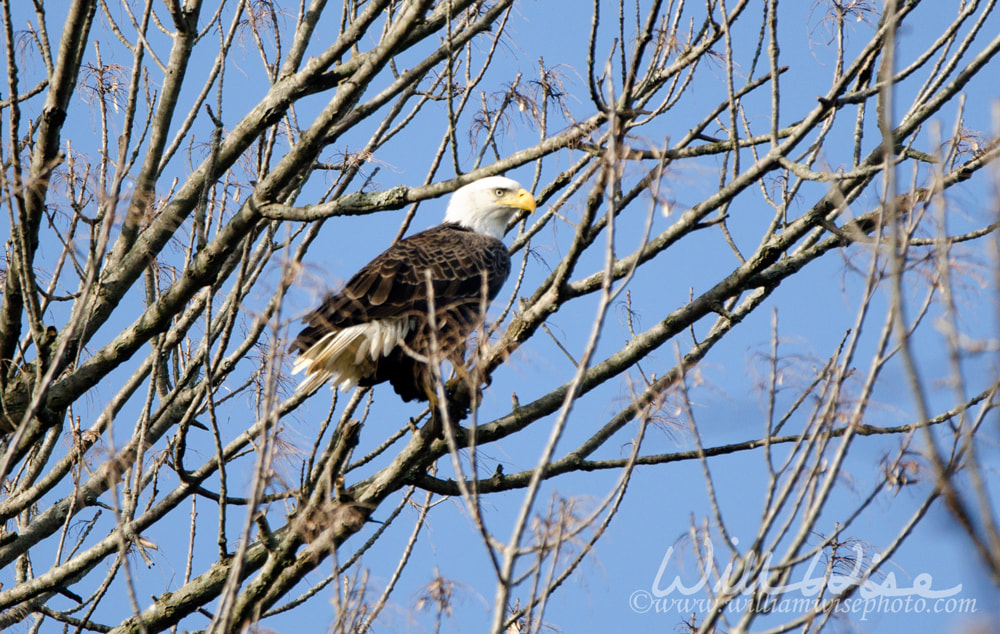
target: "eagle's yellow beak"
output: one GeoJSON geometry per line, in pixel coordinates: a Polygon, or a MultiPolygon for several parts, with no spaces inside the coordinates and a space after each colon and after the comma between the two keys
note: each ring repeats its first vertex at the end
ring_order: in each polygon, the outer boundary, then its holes
{"type": "Polygon", "coordinates": [[[534,212],[536,208],[536,202],[532,195],[526,190],[522,188],[515,192],[508,194],[505,198],[500,200],[504,204],[527,211],[529,214],[534,212]]]}

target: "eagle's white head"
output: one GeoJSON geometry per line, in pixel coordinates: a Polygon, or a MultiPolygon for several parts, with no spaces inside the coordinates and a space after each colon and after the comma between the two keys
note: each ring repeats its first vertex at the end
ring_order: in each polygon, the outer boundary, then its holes
{"type": "Polygon", "coordinates": [[[475,181],[460,188],[453,193],[446,210],[445,222],[452,222],[482,233],[501,239],[511,218],[520,210],[533,212],[536,206],[534,198],[514,180],[500,176],[490,176],[475,181]]]}

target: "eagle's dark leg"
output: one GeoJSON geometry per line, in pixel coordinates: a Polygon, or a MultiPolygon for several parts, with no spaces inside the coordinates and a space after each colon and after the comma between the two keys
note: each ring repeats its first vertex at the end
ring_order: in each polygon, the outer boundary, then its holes
{"type": "Polygon", "coordinates": [[[437,392],[434,387],[429,387],[426,391],[427,399],[429,403],[430,417],[421,430],[421,434],[426,438],[431,440],[439,438],[444,438],[444,425],[441,414],[440,402],[438,398],[437,392]]]}
{"type": "Polygon", "coordinates": [[[468,374],[454,378],[446,382],[444,388],[445,403],[441,403],[436,389],[429,387],[426,391],[430,407],[430,419],[422,429],[422,434],[428,438],[444,438],[444,432],[445,418],[442,414],[442,404],[447,414],[447,423],[451,425],[453,429],[457,429],[459,423],[468,417],[472,403],[478,402],[481,397],[481,390],[471,385],[468,374]]]}

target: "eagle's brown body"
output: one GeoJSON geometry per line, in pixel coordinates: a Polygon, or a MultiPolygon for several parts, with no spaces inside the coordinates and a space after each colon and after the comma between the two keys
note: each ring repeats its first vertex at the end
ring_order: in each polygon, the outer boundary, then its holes
{"type": "Polygon", "coordinates": [[[307,326],[298,335],[290,348],[300,353],[293,370],[308,372],[302,388],[313,389],[330,379],[345,390],[355,385],[368,386],[388,381],[404,400],[425,399],[434,386],[427,364],[429,359],[446,360],[460,366],[464,357],[466,337],[483,321],[485,308],[497,294],[510,273],[510,260],[506,246],[497,238],[448,222],[399,241],[354,275],[339,293],[329,296],[320,307],[306,317],[307,326]],[[433,302],[434,329],[430,311],[433,302]]]}

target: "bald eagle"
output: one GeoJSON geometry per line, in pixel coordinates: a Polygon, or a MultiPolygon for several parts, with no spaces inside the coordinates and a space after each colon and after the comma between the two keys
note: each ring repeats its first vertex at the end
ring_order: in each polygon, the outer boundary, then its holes
{"type": "Polygon", "coordinates": [[[463,186],[452,194],[442,224],[397,242],[356,273],[339,293],[328,296],[319,307],[304,318],[305,326],[290,347],[299,353],[291,371],[307,375],[298,388],[309,393],[328,381],[345,392],[356,386],[370,386],[388,381],[404,401],[419,400],[437,403],[435,383],[428,362],[447,359],[456,367],[463,365],[467,336],[484,321],[484,307],[497,296],[510,271],[510,257],[501,239],[511,218],[521,209],[531,213],[535,208],[534,198],[514,180],[494,175],[463,186]]]}

